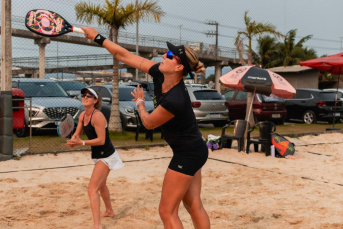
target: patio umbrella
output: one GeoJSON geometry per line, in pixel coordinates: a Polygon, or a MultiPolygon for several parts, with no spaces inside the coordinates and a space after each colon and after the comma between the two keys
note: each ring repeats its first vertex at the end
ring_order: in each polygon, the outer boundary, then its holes
{"type": "MultiPolygon", "coordinates": [[[[293,98],[293,96],[296,92],[292,85],[281,76],[267,69],[263,69],[255,66],[242,66],[232,70],[220,77],[220,82],[226,86],[226,87],[242,91],[253,92],[253,99],[255,95],[257,93],[268,95],[273,94],[281,98],[293,98]]],[[[250,117],[252,106],[253,100],[248,104],[249,108],[248,117],[250,117]]]]}
{"type": "Polygon", "coordinates": [[[337,54],[336,54],[324,57],[314,59],[300,62],[300,65],[309,67],[317,69],[323,71],[329,72],[332,74],[338,75],[337,89],[336,94],[335,100],[335,104],[333,116],[333,127],[331,128],[327,128],[327,130],[340,130],[340,128],[336,128],[334,127],[335,123],[335,118],[337,99],[338,90],[339,86],[340,76],[343,69],[343,53],[339,53],[337,54]]]}

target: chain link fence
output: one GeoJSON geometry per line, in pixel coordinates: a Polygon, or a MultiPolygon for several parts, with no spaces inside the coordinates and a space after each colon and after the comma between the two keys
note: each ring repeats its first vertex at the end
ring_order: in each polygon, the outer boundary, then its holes
{"type": "MultiPolygon", "coordinates": [[[[113,70],[113,57],[104,48],[75,42],[69,42],[56,39],[39,38],[30,36],[24,24],[26,13],[33,9],[48,9],[59,13],[71,24],[78,27],[85,26],[94,26],[104,37],[109,37],[109,29],[104,26],[82,23],[76,20],[75,5],[82,1],[74,0],[69,1],[63,0],[57,2],[50,0],[41,2],[17,0],[12,0],[12,25],[13,33],[12,42],[13,88],[22,90],[24,94],[23,98],[13,97],[13,126],[16,137],[14,141],[14,151],[18,153],[32,153],[53,152],[90,149],[87,147],[78,147],[72,150],[65,145],[66,140],[58,137],[56,129],[56,122],[69,112],[78,123],[78,118],[83,109],[80,93],[81,88],[90,86],[101,94],[104,100],[102,111],[108,119],[111,105],[111,83],[113,70]]],[[[141,56],[147,54],[145,50],[149,50],[148,57],[157,62],[162,61],[162,54],[167,50],[166,40],[176,45],[185,44],[194,49],[199,55],[200,59],[211,72],[204,74],[198,74],[195,81],[185,79],[195,113],[198,121],[205,124],[201,130],[205,139],[208,134],[221,135],[220,127],[226,124],[229,119],[228,105],[221,96],[221,91],[211,90],[205,83],[205,77],[213,73],[213,68],[216,64],[222,73],[230,71],[230,65],[235,66],[239,65],[239,57],[234,43],[238,30],[244,29],[243,20],[243,12],[239,20],[228,14],[226,23],[219,23],[219,31],[215,26],[218,22],[208,20],[207,16],[203,15],[203,20],[192,19],[192,15],[186,16],[175,15],[162,8],[166,13],[159,23],[148,21],[139,21],[139,35],[135,34],[135,24],[119,29],[118,43],[134,53],[137,39],[141,56]]],[[[135,70],[120,62],[119,75],[121,85],[119,89],[119,108],[123,131],[118,133],[111,133],[111,138],[115,147],[148,147],[155,144],[166,144],[159,129],[154,130],[153,141],[145,138],[145,131],[142,127],[137,141],[135,140],[138,120],[134,112],[135,104],[131,102],[132,97],[129,92],[136,85],[133,81],[139,81],[146,90],[148,98],[153,94],[150,77],[140,71],[136,79],[135,70]]],[[[287,7],[287,3],[269,6],[277,12],[284,12],[287,7]]],[[[275,14],[265,15],[264,21],[272,21],[279,15],[275,14]]],[[[81,34],[70,33],[62,36],[69,36],[73,38],[83,38],[81,34]]],[[[199,8],[206,8],[210,3],[199,3],[199,8]]],[[[89,1],[93,3],[103,5],[105,1],[89,1]]],[[[282,32],[286,32],[286,23],[282,27],[282,32]]],[[[247,59],[246,49],[243,53],[243,58],[247,59]]],[[[132,2],[124,0],[122,5],[132,2]]],[[[152,102],[147,99],[147,107],[152,102]]],[[[148,111],[153,111],[153,105],[148,111]]],[[[82,138],[87,139],[83,134],[82,138]]]]}

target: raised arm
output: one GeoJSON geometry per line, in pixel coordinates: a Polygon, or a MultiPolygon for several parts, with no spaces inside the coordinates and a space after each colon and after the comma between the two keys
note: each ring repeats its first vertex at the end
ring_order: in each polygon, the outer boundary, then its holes
{"type": "MultiPolygon", "coordinates": [[[[134,54],[130,52],[124,48],[107,39],[103,42],[102,46],[106,48],[113,56],[121,62],[126,64],[132,67],[140,70],[146,73],[149,73],[149,70],[156,62],[150,60],[134,54]]],[[[98,33],[93,27],[86,27],[88,28],[81,27],[81,28],[85,33],[85,37],[89,39],[94,40],[98,33]]]]}

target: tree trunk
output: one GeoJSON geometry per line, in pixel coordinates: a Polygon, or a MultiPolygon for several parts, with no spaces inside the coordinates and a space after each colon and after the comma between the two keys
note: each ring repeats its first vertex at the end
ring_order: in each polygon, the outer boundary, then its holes
{"type": "MultiPolygon", "coordinates": [[[[113,73],[112,84],[113,88],[112,92],[112,96],[111,113],[109,123],[109,127],[108,125],[109,130],[119,132],[123,131],[122,130],[122,126],[120,117],[119,106],[119,79],[118,74],[119,62],[114,56],[113,59],[113,73]]],[[[110,28],[112,30],[110,34],[112,35],[111,40],[115,42],[117,45],[118,41],[118,29],[114,28],[110,28]]]]}

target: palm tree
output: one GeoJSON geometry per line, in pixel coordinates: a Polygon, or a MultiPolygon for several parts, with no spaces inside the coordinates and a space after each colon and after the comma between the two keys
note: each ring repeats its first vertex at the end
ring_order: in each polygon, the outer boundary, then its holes
{"type": "MultiPolygon", "coordinates": [[[[160,22],[160,17],[165,14],[157,4],[157,1],[150,0],[146,0],[137,4],[133,3],[130,3],[124,6],[122,4],[122,0],[112,0],[114,1],[105,0],[105,4],[102,6],[90,3],[82,2],[78,3],[75,7],[77,16],[77,20],[88,23],[97,22],[99,26],[104,25],[108,27],[109,31],[109,39],[117,44],[118,42],[118,34],[120,29],[135,23],[137,19],[149,19],[153,18],[156,22],[160,22]]],[[[112,97],[111,114],[109,124],[109,130],[114,131],[122,131],[121,122],[119,112],[119,93],[118,86],[119,82],[118,73],[119,61],[113,57],[113,86],[112,97]]]]}
{"type": "Polygon", "coordinates": [[[296,33],[297,31],[298,30],[294,29],[287,32],[283,42],[279,42],[276,47],[277,51],[274,54],[272,59],[269,64],[269,67],[280,66],[288,66],[295,65],[299,64],[299,62],[306,60],[318,58],[317,57],[315,50],[311,48],[303,47],[303,44],[313,36],[309,35],[302,38],[296,43],[295,41],[296,37],[296,33]]]}
{"type": "MultiPolygon", "coordinates": [[[[247,16],[249,11],[246,11],[244,17],[244,22],[246,27],[245,30],[239,31],[235,41],[235,44],[239,53],[243,50],[239,48],[245,39],[248,39],[248,65],[252,65],[252,49],[251,45],[252,41],[252,38],[256,36],[260,36],[265,33],[269,33],[274,35],[279,38],[284,36],[281,33],[277,32],[275,26],[269,23],[258,23],[247,16]]],[[[249,110],[248,106],[247,105],[246,115],[246,120],[249,121],[250,125],[254,124],[253,114],[252,111],[250,117],[248,117],[249,111],[249,110]]],[[[248,93],[248,95],[247,104],[250,104],[252,100],[252,93],[248,93]]]]}
{"type": "Polygon", "coordinates": [[[259,65],[259,66],[264,68],[268,68],[272,67],[270,62],[272,61],[277,52],[278,51],[277,46],[276,38],[268,35],[264,35],[266,36],[262,36],[257,39],[258,44],[256,53],[253,49],[252,54],[253,64],[259,65]]]}
{"type": "MultiPolygon", "coordinates": [[[[287,66],[299,64],[299,62],[304,60],[305,56],[305,50],[303,48],[303,43],[312,38],[312,35],[309,35],[302,38],[296,43],[295,42],[296,34],[298,29],[294,29],[287,32],[285,39],[284,37],[284,50],[285,58],[284,56],[283,66],[287,66]]],[[[311,50],[311,54],[315,54],[315,50],[311,50]]],[[[306,53],[309,54],[309,50],[307,49],[306,48],[306,53]]]]}

